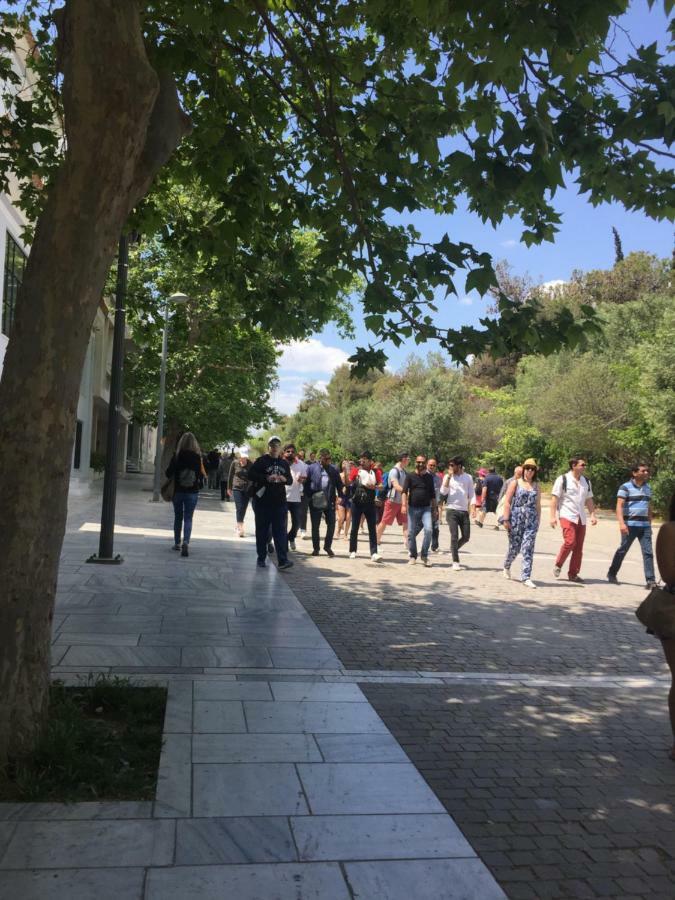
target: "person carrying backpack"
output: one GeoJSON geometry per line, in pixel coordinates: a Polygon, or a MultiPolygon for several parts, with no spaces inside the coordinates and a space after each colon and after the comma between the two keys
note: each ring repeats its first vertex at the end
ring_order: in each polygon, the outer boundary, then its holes
{"type": "Polygon", "coordinates": [[[591,514],[591,526],[597,525],[591,482],[584,473],[587,466],[586,459],[576,456],[570,459],[570,470],[556,479],[552,491],[550,511],[552,528],[556,528],[559,520],[564,540],[556,559],[553,571],[554,577],[559,578],[566,559],[571,555],[568,573],[568,581],[581,586],[585,582],[579,575],[582,559],[586,528],[587,512],[591,514]]]}
{"type": "Polygon", "coordinates": [[[402,492],[410,457],[408,453],[402,452],[397,456],[398,463],[388,472],[388,493],[384,503],[383,512],[380,522],[377,526],[377,539],[378,547],[382,542],[382,537],[386,528],[396,522],[402,527],[404,544],[407,550],[408,544],[408,527],[407,516],[402,511],[402,492]]]}
{"type": "Polygon", "coordinates": [[[206,475],[202,462],[200,447],[193,433],[185,432],[178,441],[175,452],[165,473],[168,478],[174,478],[174,494],[172,500],[174,511],[174,551],[181,551],[181,556],[186,558],[189,554],[188,548],[191,536],[193,517],[198,500],[200,488],[206,475]],[[181,530],[183,534],[183,540],[181,545],[181,530]]]}

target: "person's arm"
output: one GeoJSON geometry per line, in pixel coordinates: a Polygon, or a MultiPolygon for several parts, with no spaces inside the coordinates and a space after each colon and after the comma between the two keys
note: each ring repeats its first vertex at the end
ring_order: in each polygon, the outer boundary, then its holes
{"type": "Polygon", "coordinates": [[[286,472],[285,479],[285,484],[290,487],[293,483],[293,474],[291,471],[290,465],[285,461],[285,468],[286,472]]]}
{"type": "Polygon", "coordinates": [[[558,523],[558,505],[562,488],[562,482],[559,477],[555,482],[552,491],[550,506],[550,526],[555,529],[558,523]]]}
{"type": "Polygon", "coordinates": [[[174,453],[165,472],[166,477],[169,478],[172,476],[175,470],[176,460],[176,456],[174,453]]]}
{"type": "Polygon", "coordinates": [[[248,474],[250,481],[257,485],[261,485],[266,484],[266,477],[259,464],[262,457],[260,457],[250,466],[248,474]]]}
{"type": "MultiPolygon", "coordinates": [[[[625,523],[623,511],[624,511],[625,499],[623,496],[618,496],[616,506],[616,516],[618,521],[621,534],[628,534],[628,528],[625,523]]],[[[650,515],[650,521],[651,519],[651,513],[650,515]]]]}
{"type": "Polygon", "coordinates": [[[485,504],[487,499],[487,484],[484,483],[481,494],[482,503],[485,504]]]}
{"type": "Polygon", "coordinates": [[[538,486],[537,487],[536,509],[537,515],[537,522],[539,523],[541,519],[541,492],[538,486]]]}
{"type": "Polygon", "coordinates": [[[442,496],[447,496],[449,492],[449,484],[450,476],[446,473],[443,478],[442,483],[440,488],[440,492],[442,496]]]}
{"type": "Polygon", "coordinates": [[[409,490],[409,479],[407,475],[402,486],[401,497],[401,511],[405,516],[408,510],[409,490]]]}
{"type": "Polygon", "coordinates": [[[470,486],[467,492],[467,496],[469,501],[469,508],[471,517],[475,518],[476,511],[475,498],[475,491],[473,479],[469,476],[470,486]]]}
{"type": "Polygon", "coordinates": [[[506,492],[505,499],[503,517],[503,523],[506,529],[510,531],[511,502],[517,487],[517,480],[515,479],[509,486],[506,492]]]}
{"type": "MultiPolygon", "coordinates": [[[[396,491],[402,493],[403,491],[403,486],[399,480],[397,476],[390,476],[390,483],[392,484],[396,491]]],[[[405,479],[404,482],[405,485],[405,479]]]]}
{"type": "Polygon", "coordinates": [[[585,505],[591,515],[591,525],[593,526],[597,525],[598,520],[595,511],[595,507],[593,498],[592,491],[591,491],[585,501],[585,505]]]}

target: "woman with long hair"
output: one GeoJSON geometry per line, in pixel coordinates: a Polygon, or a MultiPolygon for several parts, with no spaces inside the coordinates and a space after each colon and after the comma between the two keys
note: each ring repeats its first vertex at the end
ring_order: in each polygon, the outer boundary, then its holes
{"type": "Polygon", "coordinates": [[[174,479],[174,494],[173,498],[174,516],[174,551],[181,551],[181,556],[185,557],[189,555],[189,548],[194,512],[197,504],[200,488],[206,475],[203,465],[200,447],[193,433],[188,431],[183,434],[178,441],[175,452],[166,471],[166,476],[174,479]]]}
{"type": "Polygon", "coordinates": [[[351,486],[349,481],[352,465],[351,460],[343,459],[340,468],[340,476],[343,486],[342,491],[338,498],[337,503],[336,538],[349,538],[352,512],[351,495],[351,486]]]}
{"type": "Polygon", "coordinates": [[[503,519],[509,538],[509,547],[503,566],[504,578],[511,579],[510,568],[517,555],[522,554],[521,582],[528,587],[534,589],[536,585],[531,578],[535,542],[541,516],[541,494],[537,479],[537,465],[534,459],[530,458],[523,463],[523,472],[521,477],[513,480],[506,491],[503,519]]]}

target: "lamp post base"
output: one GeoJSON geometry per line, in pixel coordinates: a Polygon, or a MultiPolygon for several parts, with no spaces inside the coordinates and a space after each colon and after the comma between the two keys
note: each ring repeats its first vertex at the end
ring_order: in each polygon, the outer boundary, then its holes
{"type": "Polygon", "coordinates": [[[118,554],[114,557],[101,557],[96,554],[92,554],[89,558],[86,559],[86,563],[117,565],[124,563],[122,556],[118,554]]]}

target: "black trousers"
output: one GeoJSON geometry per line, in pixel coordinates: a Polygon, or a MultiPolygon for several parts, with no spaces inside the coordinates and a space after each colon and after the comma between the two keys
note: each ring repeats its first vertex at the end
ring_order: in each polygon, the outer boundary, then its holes
{"type": "Polygon", "coordinates": [[[322,518],[325,518],[326,524],[326,533],[324,541],[324,550],[331,550],[335,530],[336,516],[334,504],[330,504],[326,509],[315,509],[310,503],[309,508],[309,512],[311,519],[313,548],[316,552],[320,550],[320,526],[322,518]]]}
{"type": "Polygon", "coordinates": [[[290,515],[291,525],[287,537],[289,543],[294,542],[301,524],[301,501],[295,502],[287,502],[288,511],[290,515]]]}
{"type": "Polygon", "coordinates": [[[228,499],[226,494],[227,488],[227,480],[221,480],[220,483],[221,501],[228,499]]]}
{"type": "Polygon", "coordinates": [[[452,557],[454,562],[459,562],[459,555],[458,550],[470,540],[470,519],[468,511],[464,511],[452,509],[446,509],[446,517],[450,532],[452,557]],[[461,531],[461,538],[458,536],[461,531]]]}
{"type": "Polygon", "coordinates": [[[362,514],[365,518],[368,526],[370,549],[371,556],[377,552],[376,513],[376,508],[374,504],[370,504],[365,506],[360,506],[353,501],[352,508],[352,517],[349,553],[357,551],[359,527],[362,514]]]}
{"type": "Polygon", "coordinates": [[[309,497],[307,494],[303,493],[301,501],[300,516],[300,528],[304,533],[307,529],[307,520],[309,504],[309,497]]]}
{"type": "Polygon", "coordinates": [[[273,538],[278,562],[283,563],[287,561],[287,507],[286,503],[272,505],[257,501],[254,505],[256,533],[256,545],[258,560],[265,561],[267,556],[267,547],[270,536],[270,528],[273,538]]]}

